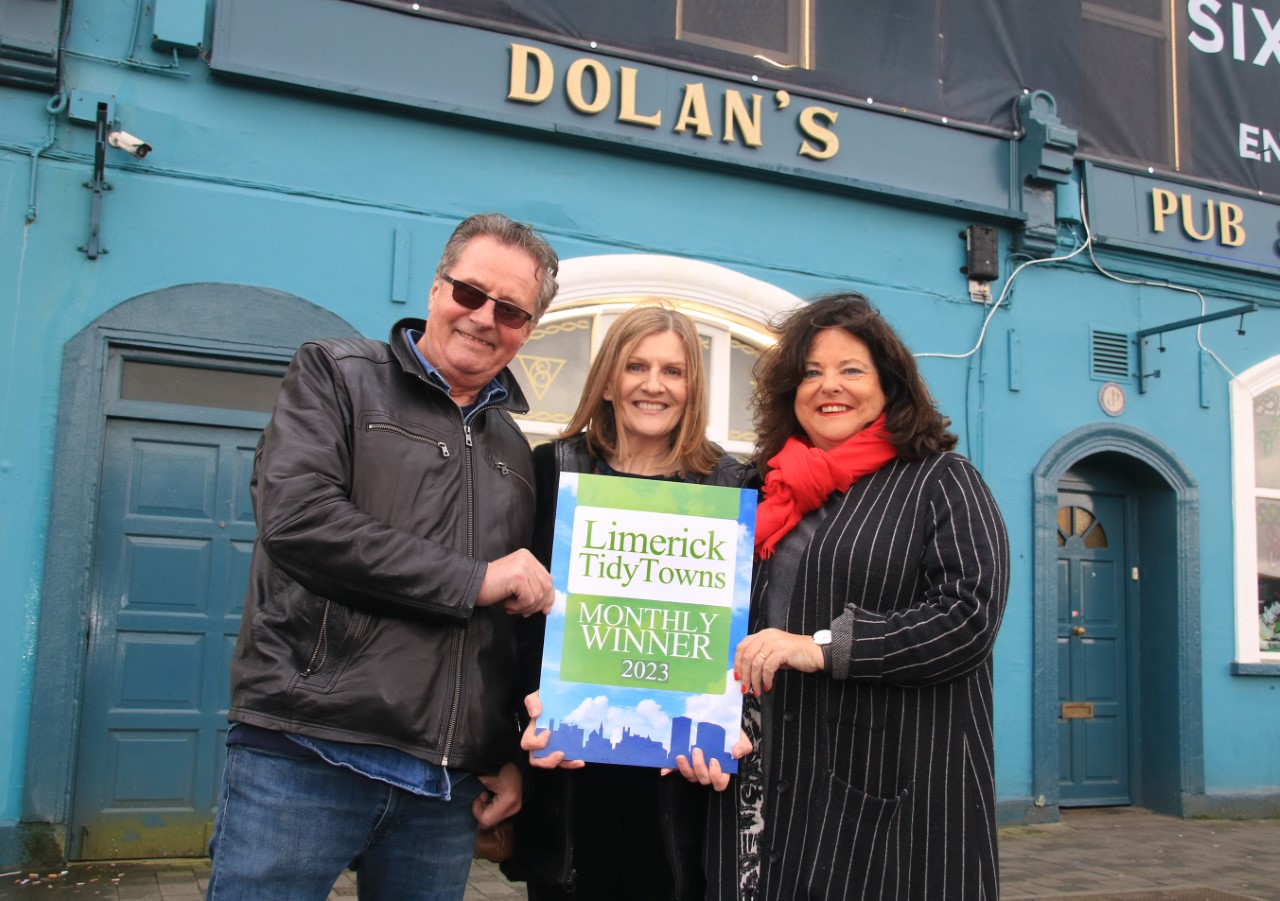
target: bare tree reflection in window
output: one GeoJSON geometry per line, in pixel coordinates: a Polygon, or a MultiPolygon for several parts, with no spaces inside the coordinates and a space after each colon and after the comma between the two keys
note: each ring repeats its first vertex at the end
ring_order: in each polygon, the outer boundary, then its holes
{"type": "Polygon", "coordinates": [[[675,38],[751,57],[778,68],[813,68],[812,37],[812,20],[814,0],[677,0],[675,38]]]}

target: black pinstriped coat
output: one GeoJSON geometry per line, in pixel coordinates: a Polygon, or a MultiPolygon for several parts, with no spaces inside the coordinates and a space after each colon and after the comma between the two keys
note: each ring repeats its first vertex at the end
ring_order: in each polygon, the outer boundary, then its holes
{"type": "MultiPolygon", "coordinates": [[[[948,901],[997,901],[998,877],[994,795],[991,655],[1007,593],[1009,558],[1005,525],[988,489],[974,467],[960,455],[946,453],[913,463],[896,460],[828,500],[823,519],[802,554],[782,629],[799,635],[830,627],[834,635],[827,673],[780,673],[773,687],[772,714],[764,725],[770,757],[762,793],[764,825],[757,850],[761,869],[758,891],[739,894],[744,847],[737,827],[753,818],[751,780],[740,774],[737,789],[722,796],[707,860],[711,899],[944,899],[948,901]]],[[[753,616],[771,590],[769,562],[757,568],[753,616]]]]}

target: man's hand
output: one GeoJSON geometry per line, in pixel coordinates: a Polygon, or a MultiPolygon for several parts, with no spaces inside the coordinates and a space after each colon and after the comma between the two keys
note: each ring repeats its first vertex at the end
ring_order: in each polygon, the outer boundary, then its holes
{"type": "Polygon", "coordinates": [[[521,740],[521,748],[529,752],[529,762],[532,767],[547,769],[561,768],[568,769],[580,769],[587,764],[582,760],[565,760],[564,751],[556,751],[544,757],[536,757],[532,752],[544,749],[550,740],[550,729],[537,732],[537,718],[542,712],[539,692],[535,691],[525,697],[525,706],[530,718],[521,740]]]}
{"type": "Polygon", "coordinates": [[[490,827],[517,813],[521,807],[522,776],[514,763],[505,764],[497,775],[478,777],[486,788],[473,800],[472,811],[480,827],[490,827]]]}
{"type": "Polygon", "coordinates": [[[554,602],[554,593],[551,576],[547,571],[528,550],[521,549],[488,564],[475,605],[481,607],[502,603],[509,614],[517,614],[527,617],[537,613],[547,613],[554,602]]]}

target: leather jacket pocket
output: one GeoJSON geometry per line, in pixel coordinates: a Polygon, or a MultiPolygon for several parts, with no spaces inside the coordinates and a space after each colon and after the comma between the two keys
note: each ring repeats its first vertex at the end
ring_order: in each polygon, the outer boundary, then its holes
{"type": "Polygon", "coordinates": [[[486,459],[490,466],[494,469],[503,477],[509,479],[516,484],[522,486],[532,498],[535,490],[529,476],[521,473],[516,468],[486,452],[486,459]]]}
{"type": "Polygon", "coordinates": [[[369,620],[369,614],[355,611],[341,604],[325,599],[316,634],[308,657],[296,680],[296,687],[312,691],[327,692],[331,689],[350,659],[353,650],[366,628],[369,620]]]}

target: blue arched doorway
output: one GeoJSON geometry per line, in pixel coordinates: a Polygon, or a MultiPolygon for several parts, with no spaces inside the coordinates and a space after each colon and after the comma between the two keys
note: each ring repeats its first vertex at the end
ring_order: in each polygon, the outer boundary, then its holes
{"type": "Polygon", "coordinates": [[[30,858],[59,853],[70,860],[202,855],[220,768],[227,690],[226,661],[234,639],[253,528],[247,487],[257,435],[266,423],[279,379],[296,346],[309,338],[356,335],[342,318],[298,297],[254,286],[193,283],[122,301],[72,338],[64,348],[59,419],[27,756],[22,837],[30,858]]]}
{"type": "Polygon", "coordinates": [[[1059,805],[1131,803],[1169,814],[1187,816],[1190,798],[1204,793],[1202,732],[1198,488],[1190,473],[1166,446],[1140,431],[1118,424],[1084,426],[1063,437],[1046,453],[1033,473],[1035,556],[1033,728],[1033,800],[1056,820],[1059,805]],[[1115,691],[1126,710],[1124,756],[1107,776],[1109,788],[1092,795],[1068,770],[1072,765],[1070,717],[1087,711],[1064,703],[1069,681],[1073,634],[1084,637],[1086,624],[1070,620],[1075,609],[1062,594],[1072,588],[1064,575],[1074,559],[1099,555],[1085,548],[1092,522],[1103,510],[1106,497],[1115,545],[1122,539],[1128,544],[1113,595],[1123,595],[1125,613],[1115,626],[1128,637],[1113,658],[1125,672],[1126,683],[1115,691]],[[1082,542],[1071,538],[1077,524],[1082,542]],[[1112,786],[1123,782],[1122,795],[1112,786]]]}

